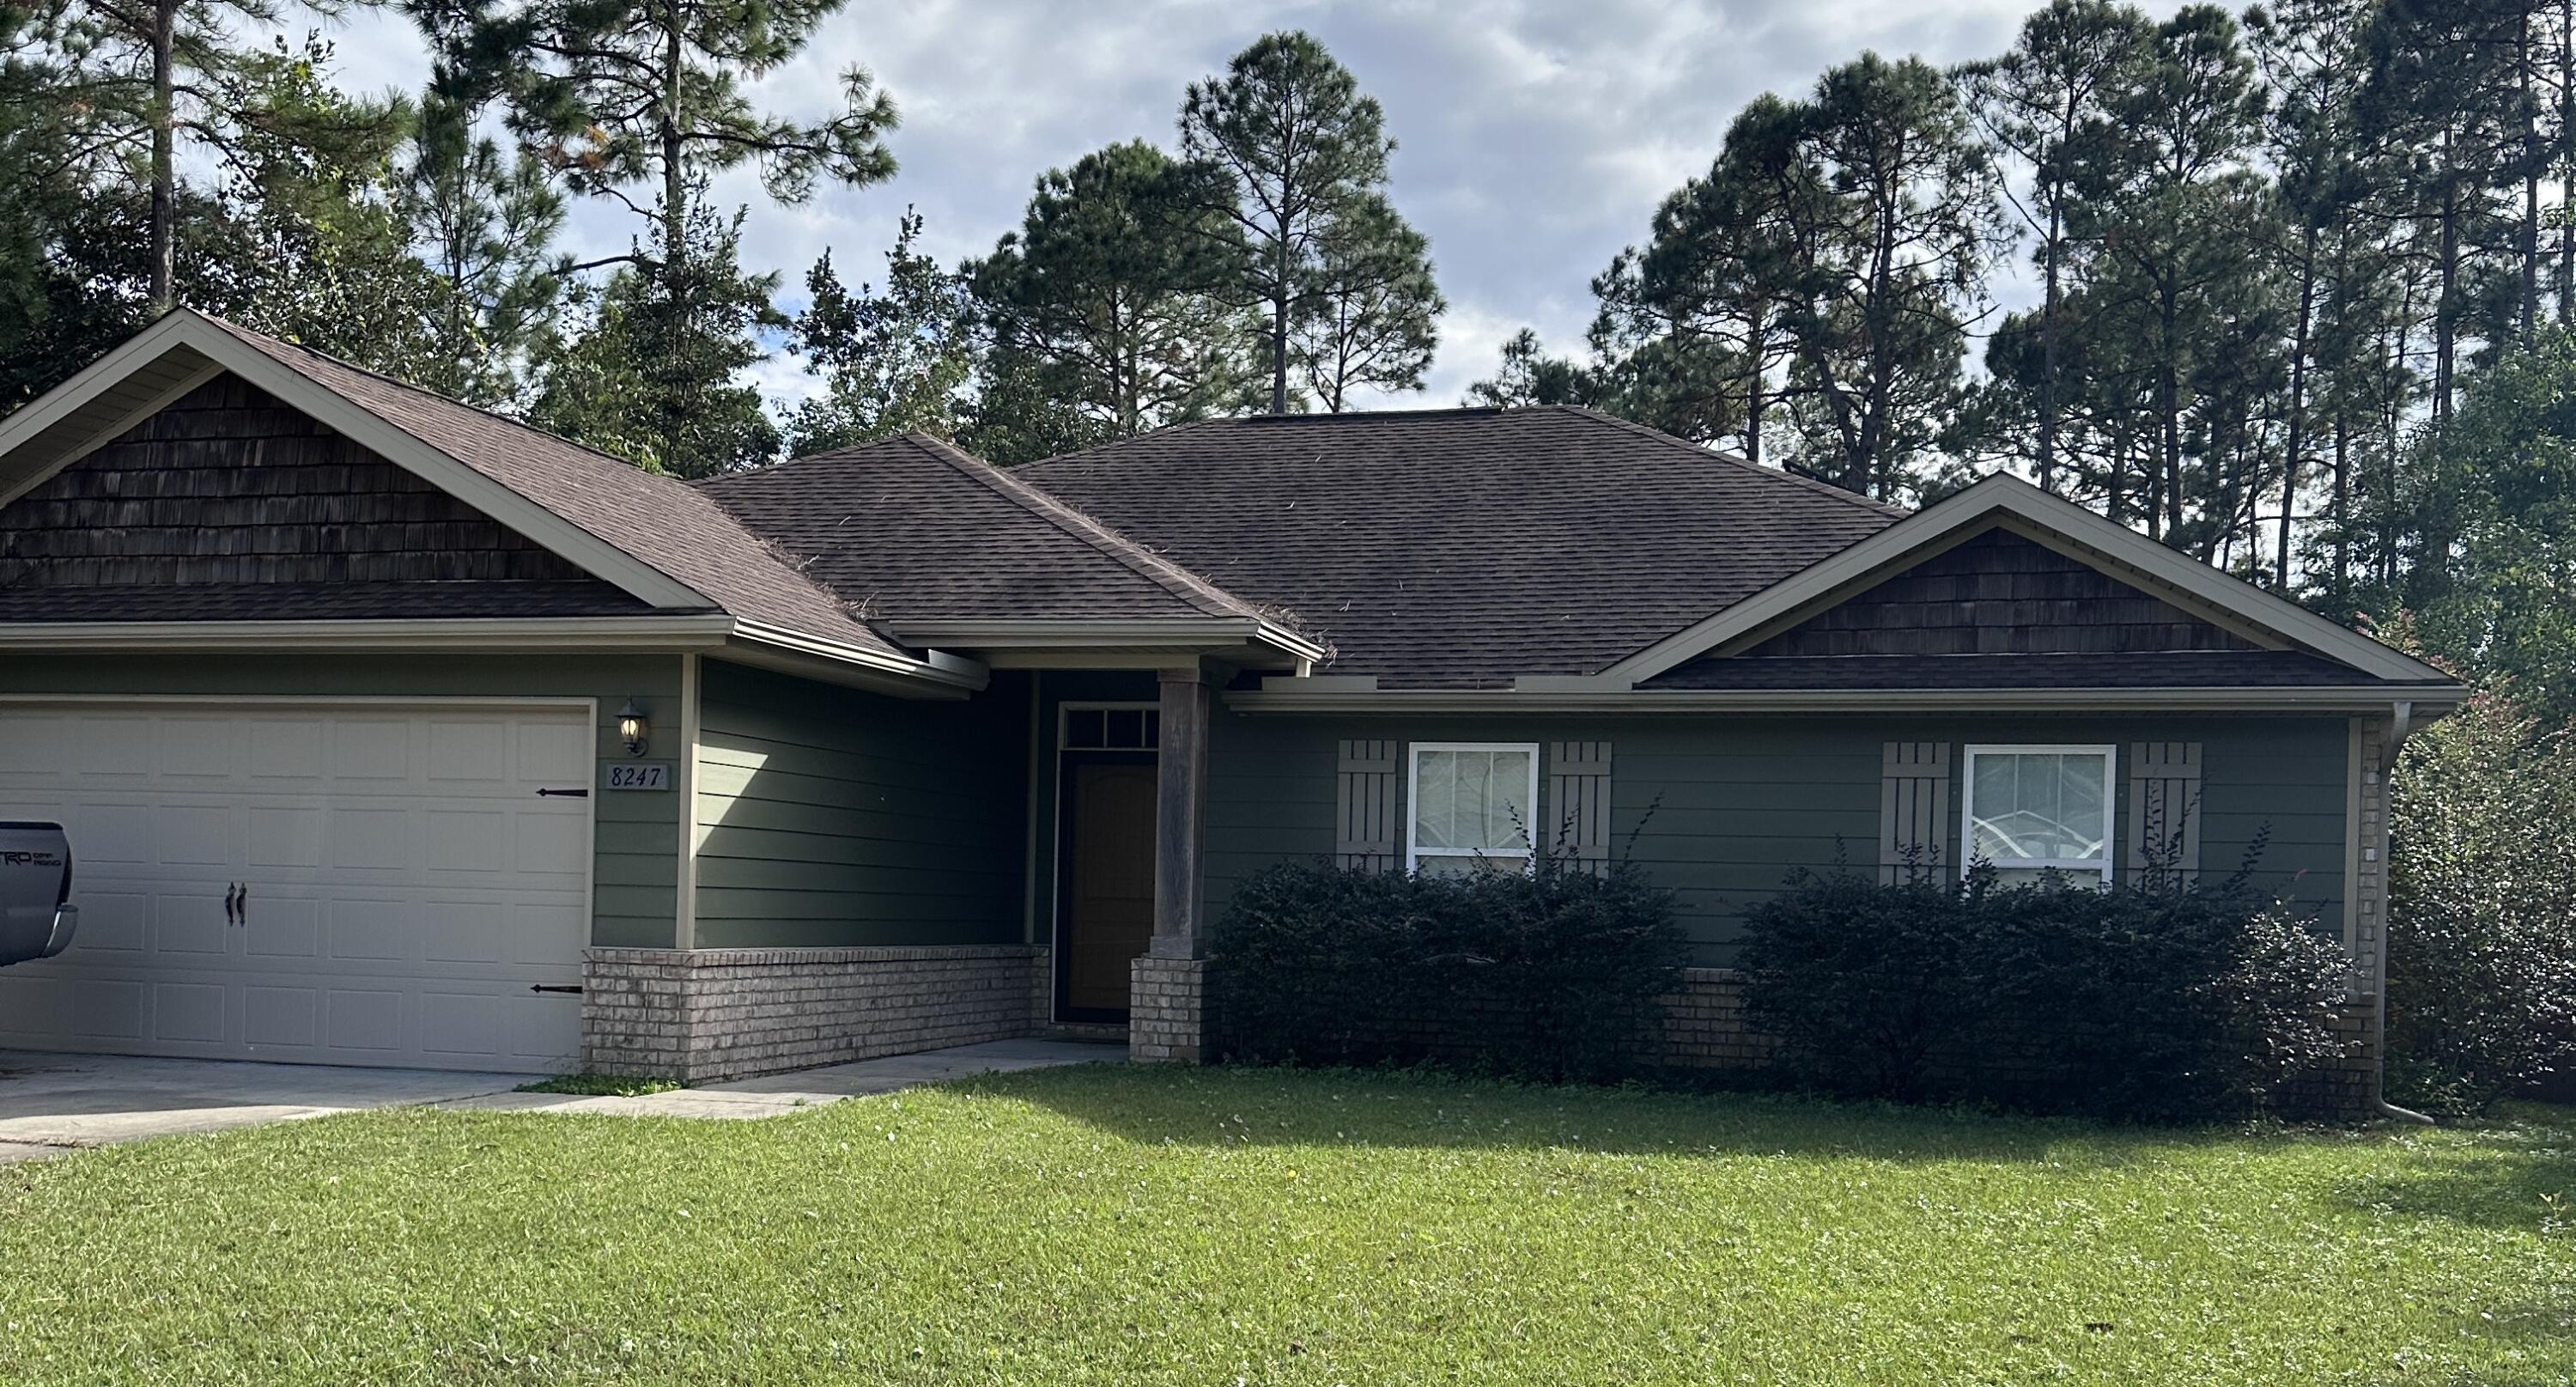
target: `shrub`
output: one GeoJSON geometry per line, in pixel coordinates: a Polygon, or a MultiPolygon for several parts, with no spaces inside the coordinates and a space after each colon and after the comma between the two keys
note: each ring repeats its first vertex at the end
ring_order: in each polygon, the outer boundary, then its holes
{"type": "Polygon", "coordinates": [[[1282,864],[1240,884],[1213,936],[1210,983],[1220,1054],[1242,1062],[1340,1065],[1440,1063],[1539,1081],[1615,1079],[1651,1067],[1664,998],[1678,988],[1689,945],[1673,918],[1669,897],[1624,863],[1596,873],[1545,856],[1532,874],[1495,872],[1457,880],[1339,870],[1326,865],[1282,864]]]}
{"type": "Polygon", "coordinates": [[[2472,1115],[2576,1058],[2576,790],[2576,735],[2544,731],[2503,696],[2486,693],[2409,740],[2395,769],[2389,869],[2388,1090],[2393,1101],[2445,1116],[2472,1115]]]}
{"type": "Polygon", "coordinates": [[[2341,947],[2247,889],[2245,872],[2203,889],[2156,881],[2104,890],[2051,876],[2034,885],[2002,888],[1983,870],[1960,882],[1918,877],[1892,886],[1844,873],[1802,875],[1747,917],[1747,1009],[1756,1026],[1781,1039],[1780,1063],[1790,1076],[1853,1096],[1973,1101],[2110,1118],[2169,1120],[2233,1115],[2274,1105],[2282,1082],[2338,1053],[2330,1018],[2346,979],[2341,947]]]}

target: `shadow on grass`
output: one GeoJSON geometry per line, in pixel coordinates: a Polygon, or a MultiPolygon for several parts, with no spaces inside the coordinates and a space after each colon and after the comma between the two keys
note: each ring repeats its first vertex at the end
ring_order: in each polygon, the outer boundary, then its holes
{"type": "MultiPolygon", "coordinates": [[[[1777,1093],[1534,1086],[1421,1071],[1236,1068],[1185,1069],[1099,1065],[965,1080],[959,1089],[1024,1101],[1131,1142],[1218,1148],[1271,1145],[1584,1152],[1689,1157],[1794,1156],[1925,1163],[1962,1161],[2112,1167],[2249,1140],[2243,1129],[2111,1127],[2076,1119],[2010,1116],[1960,1109],[1848,1103],[1777,1093]]],[[[2278,1131],[2264,1140],[2353,1140],[2345,1133],[2319,1137],[2278,1131]]]]}
{"type": "Polygon", "coordinates": [[[2341,1182],[2336,1194],[2356,1207],[2486,1229],[2522,1231],[2558,1238],[2576,1238],[2576,1109],[2521,1105],[2489,1122],[2455,1129],[2450,1140],[2439,1146],[2419,1146],[2402,1168],[2341,1182]]]}

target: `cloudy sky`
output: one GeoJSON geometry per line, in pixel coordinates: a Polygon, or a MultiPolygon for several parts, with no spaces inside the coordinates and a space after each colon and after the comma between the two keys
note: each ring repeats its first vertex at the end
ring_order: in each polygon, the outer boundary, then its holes
{"type": "MultiPolygon", "coordinates": [[[[841,68],[863,64],[899,101],[904,121],[890,141],[902,168],[892,182],[861,190],[826,189],[802,207],[770,206],[748,175],[719,184],[719,197],[752,205],[743,252],[750,265],[784,270],[791,301],[805,269],[828,247],[848,279],[875,278],[903,207],[922,211],[927,247],[944,261],[983,252],[1018,220],[1035,176],[1105,144],[1140,137],[1170,146],[1181,92],[1266,30],[1300,27],[1317,35],[1383,105],[1394,138],[1393,198],[1429,239],[1449,309],[1423,403],[1453,404],[1517,326],[1533,325],[1557,348],[1575,347],[1592,311],[1585,284],[1621,246],[1639,238],[1662,195],[1707,165],[1733,112],[1760,91],[1803,92],[1823,69],[1866,48],[1948,64],[2005,48],[2030,0],[1053,0],[850,0],[801,59],[760,84],[761,99],[780,114],[814,118],[830,108],[841,68]]],[[[349,86],[416,88],[426,71],[416,38],[390,16],[327,26],[349,86]]],[[[592,253],[623,247],[633,233],[631,215],[597,204],[576,214],[572,249],[592,253]]],[[[786,399],[806,389],[794,363],[780,360],[762,376],[769,394],[786,399]]]]}

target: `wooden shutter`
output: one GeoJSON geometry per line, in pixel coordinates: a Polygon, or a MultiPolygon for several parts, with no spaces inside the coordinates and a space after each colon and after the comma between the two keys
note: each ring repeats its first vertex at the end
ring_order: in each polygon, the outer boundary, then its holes
{"type": "Polygon", "coordinates": [[[1909,879],[1910,873],[1935,870],[1944,865],[1950,816],[1951,746],[1948,742],[1889,742],[1884,744],[1879,859],[1881,881],[1892,884],[1909,879]]]}
{"type": "Polygon", "coordinates": [[[2188,742],[2148,742],[2132,744],[2130,749],[2127,866],[2132,873],[2144,873],[2153,864],[2170,867],[2182,885],[2194,882],[2199,867],[2200,837],[2201,744],[2188,742]]]}
{"type": "Polygon", "coordinates": [[[1553,742],[1549,747],[1547,818],[1533,827],[1542,834],[1538,847],[1543,851],[1566,849],[1578,869],[1598,872],[1611,858],[1609,781],[1612,755],[1609,742],[1553,742]]]}
{"type": "Polygon", "coordinates": [[[1400,869],[1403,859],[1401,835],[1404,830],[1401,781],[1402,743],[1390,740],[1346,740],[1339,743],[1336,848],[1337,863],[1344,869],[1383,872],[1400,869]]]}

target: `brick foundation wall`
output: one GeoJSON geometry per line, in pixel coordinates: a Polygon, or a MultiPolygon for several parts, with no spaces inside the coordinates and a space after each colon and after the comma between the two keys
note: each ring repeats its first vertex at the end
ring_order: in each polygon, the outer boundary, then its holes
{"type": "Polygon", "coordinates": [[[582,1061],[587,1070],[697,1082],[740,1077],[1036,1034],[1047,1025],[1051,984],[1047,950],[1023,946],[688,950],[597,948],[586,951],[582,1061]]]}
{"type": "Polygon", "coordinates": [[[1206,1054],[1206,960],[1147,957],[1136,958],[1131,969],[1131,1009],[1128,1030],[1130,1059],[1149,1062],[1201,1063],[1206,1054]]]}

